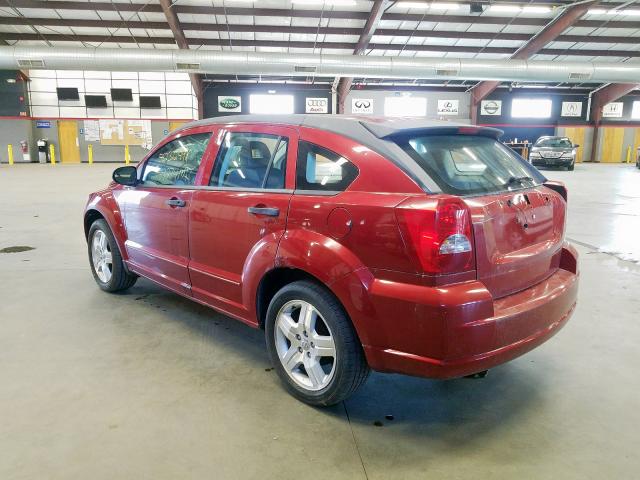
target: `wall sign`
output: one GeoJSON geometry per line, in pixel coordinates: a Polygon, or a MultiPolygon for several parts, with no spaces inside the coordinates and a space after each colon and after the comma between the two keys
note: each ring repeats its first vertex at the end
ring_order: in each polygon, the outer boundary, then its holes
{"type": "Polygon", "coordinates": [[[459,115],[459,100],[438,100],[437,105],[437,115],[459,115]]]}
{"type": "Polygon", "coordinates": [[[561,117],[581,117],[582,113],[582,102],[562,102],[561,117]]]}
{"type": "Polygon", "coordinates": [[[36,120],[36,128],[51,128],[52,124],[51,125],[51,121],[38,120],[37,122],[36,120]]]}
{"type": "Polygon", "coordinates": [[[241,96],[218,96],[218,112],[241,112],[241,96]]]}
{"type": "Polygon", "coordinates": [[[324,114],[328,113],[328,98],[306,98],[305,113],[320,114],[324,114]]]}
{"type": "Polygon", "coordinates": [[[497,116],[501,115],[502,104],[502,100],[483,100],[481,103],[481,110],[480,114],[487,116],[497,116]]]}
{"type": "Polygon", "coordinates": [[[623,114],[623,102],[614,102],[605,105],[602,110],[602,116],[609,118],[621,118],[623,114]]]}
{"type": "Polygon", "coordinates": [[[80,134],[84,134],[85,141],[88,142],[100,141],[100,126],[98,120],[84,120],[84,125],[83,132],[80,132],[80,134]]]}
{"type": "Polygon", "coordinates": [[[373,99],[357,98],[352,98],[352,114],[373,114],[373,99]]]}

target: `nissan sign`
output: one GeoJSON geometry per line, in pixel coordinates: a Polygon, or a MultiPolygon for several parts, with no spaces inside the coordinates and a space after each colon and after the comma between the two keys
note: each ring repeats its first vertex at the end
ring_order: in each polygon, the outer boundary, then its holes
{"type": "Polygon", "coordinates": [[[488,116],[497,116],[501,115],[502,101],[498,100],[483,100],[481,103],[481,110],[480,114],[488,116]]]}
{"type": "Polygon", "coordinates": [[[328,104],[329,102],[327,98],[306,98],[305,113],[318,114],[328,114],[328,104]]]}

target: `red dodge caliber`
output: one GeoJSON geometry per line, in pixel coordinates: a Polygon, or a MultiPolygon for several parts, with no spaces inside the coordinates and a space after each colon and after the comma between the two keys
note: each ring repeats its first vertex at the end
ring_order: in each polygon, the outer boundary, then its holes
{"type": "Polygon", "coordinates": [[[547,340],[563,326],[575,308],[578,283],[577,254],[564,238],[567,194],[563,184],[548,182],[536,169],[498,142],[499,130],[418,120],[297,115],[224,117],[191,123],[162,140],[138,166],[118,167],[108,188],[90,195],[84,216],[90,263],[98,287],[110,292],[126,289],[141,275],[175,292],[209,306],[254,327],[264,329],[269,354],[284,385],[295,397],[314,405],[332,405],[351,395],[365,380],[370,369],[436,378],[448,378],[475,374],[519,356],[547,340]]]}

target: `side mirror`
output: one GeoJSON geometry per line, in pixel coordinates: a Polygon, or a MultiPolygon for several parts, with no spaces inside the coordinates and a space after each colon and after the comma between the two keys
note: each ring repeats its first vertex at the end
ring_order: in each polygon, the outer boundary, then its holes
{"type": "Polygon", "coordinates": [[[137,171],[136,167],[132,166],[124,166],[116,169],[113,173],[112,177],[113,181],[121,185],[130,186],[135,186],[138,182],[137,175],[137,171]]]}
{"type": "Polygon", "coordinates": [[[581,145],[575,144],[573,144],[573,148],[579,148],[580,146],[581,145]]]}

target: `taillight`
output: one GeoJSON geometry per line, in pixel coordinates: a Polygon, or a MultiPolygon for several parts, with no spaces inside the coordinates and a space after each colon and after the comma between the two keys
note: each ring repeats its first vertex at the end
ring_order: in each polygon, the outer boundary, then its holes
{"type": "Polygon", "coordinates": [[[564,183],[557,181],[545,181],[544,186],[551,189],[560,194],[565,201],[566,203],[568,200],[568,194],[567,189],[564,183]]]}
{"type": "Polygon", "coordinates": [[[408,248],[413,251],[419,261],[424,272],[432,274],[443,274],[463,272],[474,269],[474,259],[472,229],[470,212],[468,208],[460,199],[453,197],[433,197],[423,200],[412,199],[399,205],[396,209],[398,221],[403,231],[408,248]]]}

